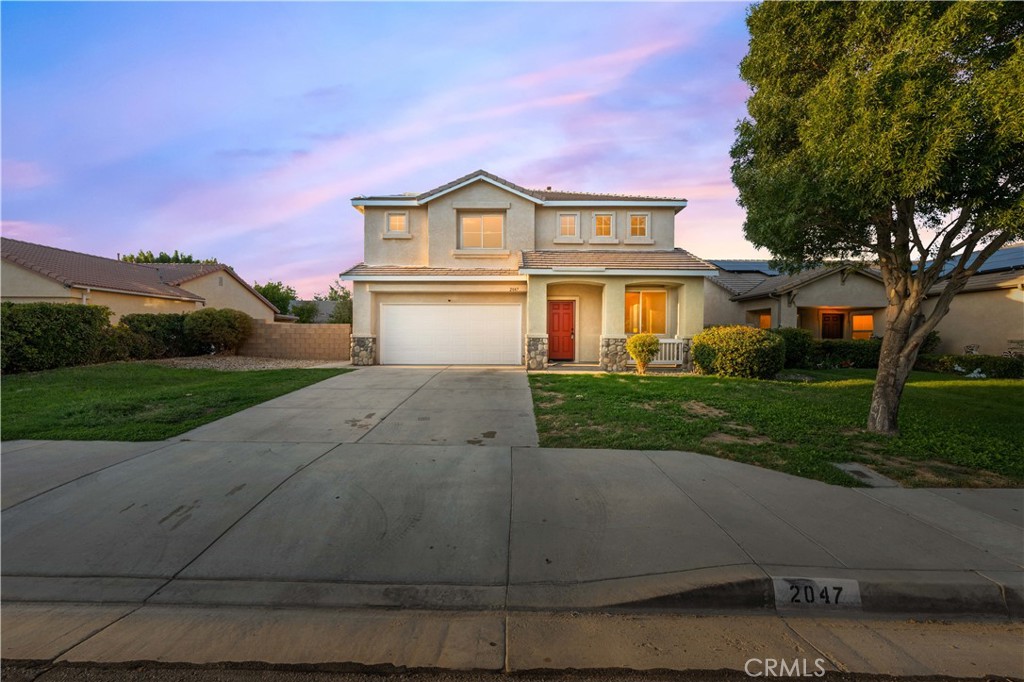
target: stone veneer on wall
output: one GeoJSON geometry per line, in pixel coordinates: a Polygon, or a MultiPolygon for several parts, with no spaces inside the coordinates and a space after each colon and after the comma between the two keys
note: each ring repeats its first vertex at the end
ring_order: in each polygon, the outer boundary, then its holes
{"type": "Polygon", "coordinates": [[[376,338],[372,336],[353,336],[351,338],[351,359],[352,365],[373,365],[377,363],[376,346],[376,338]]]}
{"type": "Polygon", "coordinates": [[[626,337],[601,337],[600,342],[600,365],[603,370],[611,372],[621,372],[627,370],[627,362],[629,357],[625,347],[626,343],[626,337]]]}
{"type": "Polygon", "coordinates": [[[545,368],[548,361],[548,336],[532,336],[527,338],[526,343],[526,348],[527,370],[541,370],[545,368]]]}

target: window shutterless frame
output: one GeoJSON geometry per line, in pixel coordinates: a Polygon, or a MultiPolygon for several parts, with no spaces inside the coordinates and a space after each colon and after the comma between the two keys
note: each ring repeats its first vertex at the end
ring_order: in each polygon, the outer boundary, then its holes
{"type": "Polygon", "coordinates": [[[504,249],[504,227],[505,217],[504,213],[476,212],[460,212],[458,216],[458,249],[504,249]]]}
{"type": "Polygon", "coordinates": [[[408,212],[387,212],[385,219],[385,229],[387,233],[395,234],[399,233],[404,234],[408,233],[409,229],[408,220],[408,212]]]}
{"type": "Polygon", "coordinates": [[[600,238],[613,239],[616,237],[615,220],[615,213],[595,213],[593,216],[593,238],[600,238]]]}

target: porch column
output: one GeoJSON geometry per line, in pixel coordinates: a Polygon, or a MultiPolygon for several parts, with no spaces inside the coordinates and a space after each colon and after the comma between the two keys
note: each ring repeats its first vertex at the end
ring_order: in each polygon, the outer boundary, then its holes
{"type": "Polygon", "coordinates": [[[547,281],[537,277],[529,277],[527,291],[527,324],[524,354],[528,371],[544,369],[548,361],[547,308],[547,281]]]}
{"type": "Polygon", "coordinates": [[[350,341],[350,358],[353,365],[370,365],[377,364],[376,336],[374,334],[372,323],[374,301],[373,296],[369,289],[369,284],[365,282],[354,282],[352,295],[353,305],[352,331],[350,341]]]}
{"type": "Polygon", "coordinates": [[[625,371],[628,356],[625,349],[625,282],[618,279],[612,279],[605,282],[602,299],[602,329],[600,341],[600,364],[602,369],[606,371],[625,371]]]}
{"type": "Polygon", "coordinates": [[[704,325],[704,289],[705,283],[703,278],[693,278],[687,280],[680,288],[678,297],[677,326],[675,338],[680,339],[690,339],[702,330],[704,325]]]}

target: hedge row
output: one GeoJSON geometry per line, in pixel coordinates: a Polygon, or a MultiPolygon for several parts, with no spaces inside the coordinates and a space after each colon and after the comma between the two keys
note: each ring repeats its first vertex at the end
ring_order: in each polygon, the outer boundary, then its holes
{"type": "Polygon", "coordinates": [[[117,326],[109,324],[110,309],[104,307],[73,304],[35,303],[16,304],[4,301],[0,313],[0,371],[6,374],[50,369],[119,360],[149,359],[236,351],[253,332],[252,317],[236,310],[205,308],[189,314],[137,314],[124,316],[117,326]]]}
{"type": "Polygon", "coordinates": [[[696,373],[750,378],[767,379],[774,377],[783,368],[785,360],[785,342],[780,335],[748,326],[737,325],[713,327],[704,330],[693,338],[691,353],[696,373]]]}
{"type": "Polygon", "coordinates": [[[962,375],[978,378],[998,378],[1019,379],[1024,378],[1024,358],[986,355],[939,355],[923,354],[918,356],[914,369],[962,375]]]}

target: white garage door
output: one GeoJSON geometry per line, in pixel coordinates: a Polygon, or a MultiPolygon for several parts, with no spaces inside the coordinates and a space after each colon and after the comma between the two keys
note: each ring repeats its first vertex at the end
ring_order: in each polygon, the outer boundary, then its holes
{"type": "Polygon", "coordinates": [[[461,365],[484,364],[521,364],[523,342],[521,329],[522,311],[520,304],[469,305],[465,304],[383,304],[381,308],[380,331],[380,364],[448,364],[461,365]]]}

